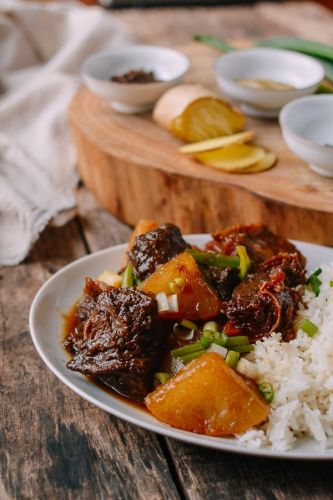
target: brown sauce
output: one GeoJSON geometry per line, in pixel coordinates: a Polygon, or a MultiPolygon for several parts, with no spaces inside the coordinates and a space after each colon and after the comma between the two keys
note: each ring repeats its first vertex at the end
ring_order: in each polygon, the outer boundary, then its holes
{"type": "MultiPolygon", "coordinates": [[[[98,379],[91,376],[81,375],[84,377],[101,390],[107,393],[121,402],[131,406],[138,410],[140,410],[149,413],[144,403],[130,399],[118,393],[114,390],[106,385],[98,379]]],[[[61,340],[62,344],[69,334],[74,331],[77,325],[77,319],[76,315],[77,301],[70,309],[68,312],[63,314],[63,327],[62,331],[61,340]]],[[[73,358],[72,357],[72,353],[64,347],[64,349],[69,359],[73,358]]]]}

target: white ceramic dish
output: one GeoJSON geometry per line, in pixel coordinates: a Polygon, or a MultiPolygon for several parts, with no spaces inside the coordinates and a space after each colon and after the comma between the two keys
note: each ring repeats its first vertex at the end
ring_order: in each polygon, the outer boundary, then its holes
{"type": "Polygon", "coordinates": [[[333,95],[316,95],[298,99],[287,105],[281,111],[279,120],[284,140],[292,151],[298,156],[309,164],[310,168],[320,175],[329,177],[333,177],[333,95]]]}
{"type": "Polygon", "coordinates": [[[245,113],[251,116],[265,117],[270,118],[277,117],[280,110],[285,104],[297,98],[314,93],[325,74],[323,66],[316,60],[308,56],[291,51],[269,48],[255,48],[231,52],[216,59],[214,67],[215,75],[219,86],[226,95],[237,102],[245,113]],[[251,88],[241,84],[237,80],[262,78],[288,84],[296,88],[290,90],[272,90],[251,88]]]}
{"type": "MultiPolygon", "coordinates": [[[[241,446],[236,439],[218,438],[191,433],[173,428],[158,421],[151,415],[99,388],[82,375],[68,370],[65,365],[68,358],[61,344],[62,317],[61,313],[67,311],[81,294],[83,281],[86,276],[96,277],[105,269],[117,270],[121,264],[126,245],[119,245],[84,257],[68,265],[51,277],[38,292],[32,304],[30,312],[30,329],[33,341],[38,352],[50,370],[64,383],[81,396],[97,406],[114,415],[134,424],[154,432],[186,442],[220,450],[267,457],[328,460],[333,458],[333,450],[322,451],[313,439],[305,439],[299,442],[296,448],[287,452],[280,452],[267,448],[255,449],[241,446]]],[[[314,268],[321,263],[333,260],[333,249],[308,243],[295,242],[298,247],[308,259],[309,269],[314,268]]],[[[200,247],[209,239],[208,235],[192,235],[186,237],[187,241],[200,247]]]]}
{"type": "Polygon", "coordinates": [[[81,74],[84,82],[91,91],[110,100],[112,106],[116,111],[124,113],[140,113],[150,110],[159,97],[169,88],[179,83],[188,70],[189,66],[189,61],[187,57],[178,51],[163,47],[148,45],[135,45],[127,47],[116,48],[93,54],[84,61],[81,70],[81,74]],[[161,81],[147,83],[121,83],[109,81],[112,76],[124,74],[131,70],[153,71],[156,79],[161,81]]]}

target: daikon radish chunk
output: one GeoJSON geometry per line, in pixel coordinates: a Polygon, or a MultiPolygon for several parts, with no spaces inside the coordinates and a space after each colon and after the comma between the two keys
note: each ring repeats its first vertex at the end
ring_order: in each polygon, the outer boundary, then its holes
{"type": "Polygon", "coordinates": [[[255,133],[252,131],[247,131],[222,137],[219,137],[185,145],[179,148],[179,151],[184,154],[193,154],[212,150],[228,146],[234,144],[242,144],[251,141],[254,137],[255,133]]]}
{"type": "Polygon", "coordinates": [[[148,410],[159,420],[176,428],[198,433],[214,436],[221,436],[242,434],[249,429],[264,422],[268,417],[269,406],[260,393],[256,385],[245,379],[228,366],[221,355],[211,352],[202,355],[189,363],[163,385],[159,385],[156,390],[146,396],[145,401],[148,410]]]}
{"type": "Polygon", "coordinates": [[[195,85],[180,85],[169,90],[160,98],[155,107],[153,113],[153,118],[158,124],[171,132],[177,137],[187,142],[195,142],[240,132],[244,127],[245,120],[244,115],[210,91],[201,86],[195,85]]]}
{"type": "Polygon", "coordinates": [[[258,146],[243,144],[237,144],[222,148],[211,151],[200,153],[195,156],[200,162],[227,172],[236,173],[238,171],[251,166],[259,162],[264,157],[266,153],[264,149],[258,146]]]}

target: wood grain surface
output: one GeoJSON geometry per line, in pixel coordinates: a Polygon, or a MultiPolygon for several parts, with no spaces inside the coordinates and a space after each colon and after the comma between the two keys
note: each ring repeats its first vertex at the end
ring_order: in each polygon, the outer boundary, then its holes
{"type": "MultiPolygon", "coordinates": [[[[179,153],[177,149],[181,143],[153,122],[150,114],[131,116],[118,114],[112,110],[108,101],[95,95],[83,87],[73,100],[69,114],[72,132],[78,154],[78,170],[87,187],[91,189],[104,206],[124,222],[134,225],[139,218],[157,218],[159,222],[168,220],[179,225],[184,232],[206,232],[222,226],[244,222],[269,222],[272,228],[281,232],[284,236],[333,245],[333,233],[329,229],[333,223],[333,180],[313,173],[306,164],[292,153],[283,141],[277,121],[247,118],[246,128],[256,132],[255,142],[276,153],[278,158],[277,166],[268,171],[252,175],[230,174],[202,165],[194,160],[179,153]]],[[[218,92],[213,71],[213,62],[219,52],[200,43],[188,43],[179,47],[191,60],[191,68],[186,78],[187,82],[200,83],[218,92]]],[[[327,43],[333,42],[333,32],[325,29],[327,23],[320,22],[320,32],[325,34],[327,43]]],[[[250,41],[243,38],[233,43],[241,46],[250,45],[250,41]]],[[[319,28],[318,18],[311,23],[319,28]]]]}
{"type": "MultiPolygon", "coordinates": [[[[127,240],[131,228],[113,219],[84,187],[78,190],[78,203],[74,218],[61,227],[49,226],[43,233],[28,259],[20,265],[0,269],[0,371],[1,381],[0,458],[0,500],[23,499],[43,500],[74,499],[133,499],[137,500],[164,499],[285,499],[297,498],[315,500],[333,498],[333,480],[330,463],[303,463],[267,460],[216,452],[164,439],[111,416],[82,399],[67,388],[47,369],[34,349],[28,330],[28,312],[34,295],[45,280],[65,264],[85,254],[127,240]]],[[[264,12],[273,12],[265,34],[281,34],[293,32],[293,22],[287,20],[289,4],[282,7],[260,5],[255,8],[201,9],[183,9],[162,11],[134,11],[116,13],[138,35],[147,36],[150,28],[153,41],[172,39],[170,27],[174,26],[174,38],[188,38],[201,22],[201,31],[214,31],[221,21],[221,29],[234,30],[238,38],[256,34],[264,12]],[[189,13],[193,14],[193,27],[190,21],[189,13]]],[[[300,12],[304,14],[304,24],[311,23],[310,14],[325,27],[325,10],[306,3],[300,12]]],[[[266,30],[261,26],[261,36],[266,30]]],[[[315,35],[320,36],[320,28],[315,35]]]]}

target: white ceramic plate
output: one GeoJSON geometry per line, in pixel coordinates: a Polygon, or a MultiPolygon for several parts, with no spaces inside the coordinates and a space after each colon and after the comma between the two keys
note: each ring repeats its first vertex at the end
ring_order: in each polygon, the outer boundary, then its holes
{"type": "MultiPolygon", "coordinates": [[[[49,279],[38,292],[32,304],[30,312],[30,328],[32,339],[39,354],[50,370],[64,383],[81,396],[97,406],[112,414],[136,425],[157,433],[186,442],[220,450],[267,457],[327,460],[333,458],[333,450],[322,451],[313,439],[306,439],[299,441],[297,447],[287,452],[279,452],[268,448],[254,449],[240,445],[236,439],[230,438],[221,438],[204,436],[173,428],[158,421],[151,415],[101,389],[86,379],[83,375],[68,370],[65,365],[68,358],[61,344],[62,320],[62,313],[67,311],[81,294],[84,277],[89,276],[96,278],[104,269],[117,270],[120,266],[126,245],[119,245],[81,258],[66,266],[49,279]]],[[[312,269],[324,262],[333,261],[333,249],[308,243],[295,242],[298,248],[304,253],[308,260],[308,268],[312,269]]],[[[189,243],[201,246],[208,240],[208,235],[192,235],[185,238],[189,243]]]]}

